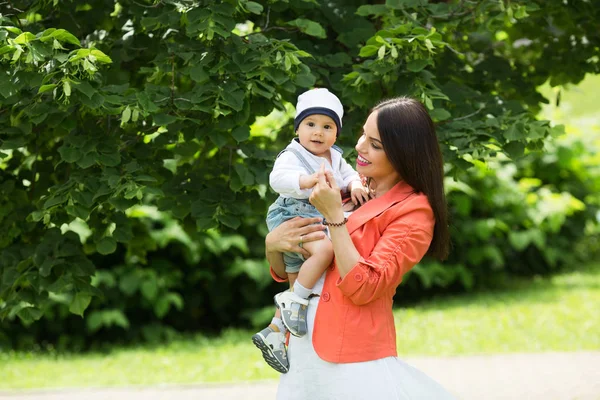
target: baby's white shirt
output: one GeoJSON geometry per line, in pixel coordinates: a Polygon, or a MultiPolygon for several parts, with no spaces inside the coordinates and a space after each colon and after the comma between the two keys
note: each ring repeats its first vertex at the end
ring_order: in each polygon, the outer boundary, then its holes
{"type": "MultiPolygon", "coordinates": [[[[313,189],[300,189],[299,181],[300,175],[310,175],[300,160],[292,151],[284,151],[275,161],[274,166],[269,178],[270,186],[278,193],[285,198],[308,199],[313,189]]],[[[332,172],[338,186],[345,192],[350,182],[361,179],[358,174],[343,158],[341,152],[334,149],[330,149],[332,164],[325,158],[314,155],[307,150],[295,139],[285,149],[294,149],[302,154],[305,159],[315,172],[319,171],[321,164],[325,163],[326,169],[332,172]]]]}

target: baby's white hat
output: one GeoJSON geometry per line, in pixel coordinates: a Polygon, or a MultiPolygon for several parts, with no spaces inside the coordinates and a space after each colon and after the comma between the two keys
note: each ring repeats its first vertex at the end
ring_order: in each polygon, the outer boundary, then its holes
{"type": "Polygon", "coordinates": [[[338,97],[324,88],[317,88],[305,92],[299,95],[296,107],[296,114],[294,122],[294,130],[297,130],[302,120],[309,116],[309,115],[318,114],[326,115],[333,119],[337,126],[337,130],[338,136],[341,131],[342,125],[342,120],[344,112],[342,104],[338,97]]]}

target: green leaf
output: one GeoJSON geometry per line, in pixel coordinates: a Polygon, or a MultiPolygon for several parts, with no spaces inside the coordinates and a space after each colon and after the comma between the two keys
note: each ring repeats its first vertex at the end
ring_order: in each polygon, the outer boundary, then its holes
{"type": "Polygon", "coordinates": [[[195,81],[198,83],[203,83],[209,80],[210,76],[208,74],[201,65],[197,65],[190,69],[190,77],[195,81]]]}
{"type": "Polygon", "coordinates": [[[518,142],[514,141],[507,144],[503,147],[505,151],[506,151],[510,158],[514,160],[522,156],[524,153],[525,148],[525,144],[518,142]]]}
{"type": "Polygon", "coordinates": [[[245,5],[246,9],[250,12],[259,15],[263,12],[264,7],[260,4],[252,1],[248,1],[245,5]]]}
{"type": "Polygon", "coordinates": [[[128,226],[118,225],[114,232],[112,237],[117,241],[123,243],[128,243],[134,237],[133,232],[131,228],[131,226],[128,226]]]}
{"type": "Polygon", "coordinates": [[[83,155],[83,157],[76,162],[79,167],[83,169],[85,169],[95,165],[98,155],[96,152],[92,151],[87,153],[83,155]]]}
{"type": "Polygon", "coordinates": [[[26,44],[33,40],[37,39],[35,35],[33,33],[29,32],[24,32],[16,37],[14,40],[15,45],[16,44],[26,44]]]}
{"type": "Polygon", "coordinates": [[[89,218],[90,211],[85,207],[79,204],[74,204],[76,205],[67,205],[65,208],[68,214],[81,219],[85,221],[89,218]]]}
{"type": "Polygon", "coordinates": [[[316,37],[323,39],[327,38],[326,32],[324,28],[317,22],[307,19],[299,18],[294,20],[287,23],[288,25],[293,26],[299,28],[301,32],[305,33],[308,35],[316,37]]]}
{"type": "Polygon", "coordinates": [[[128,105],[123,111],[121,117],[121,125],[125,125],[130,119],[131,115],[131,109],[128,105]]]}
{"type": "Polygon", "coordinates": [[[116,198],[110,198],[109,203],[115,207],[118,211],[123,211],[123,212],[127,210],[138,203],[138,200],[134,197],[136,196],[131,196],[133,197],[128,199],[120,197],[116,198]]]}
{"type": "Polygon", "coordinates": [[[86,81],[81,81],[79,82],[72,82],[75,84],[74,87],[75,89],[84,94],[90,99],[97,93],[96,89],[95,89],[86,81]]]}
{"type": "Polygon", "coordinates": [[[152,302],[156,297],[158,293],[158,285],[155,277],[151,277],[147,279],[141,284],[140,289],[142,294],[147,300],[152,302]]]}
{"type": "Polygon", "coordinates": [[[414,8],[426,5],[427,1],[428,0],[386,0],[385,4],[391,8],[395,9],[414,8]]]}
{"type": "Polygon", "coordinates": [[[112,63],[112,61],[110,57],[109,57],[101,51],[97,49],[93,49],[90,51],[90,55],[95,57],[98,62],[105,63],[112,63]]]}
{"type": "Polygon", "coordinates": [[[384,15],[390,12],[388,8],[385,4],[379,4],[375,5],[363,5],[358,8],[356,12],[357,15],[362,16],[368,16],[372,15],[375,16],[379,16],[384,15]]]}
{"type": "Polygon", "coordinates": [[[177,117],[171,115],[163,114],[157,114],[153,116],[153,117],[155,125],[161,126],[165,126],[177,121],[177,117]]]}
{"type": "Polygon", "coordinates": [[[64,145],[63,144],[58,150],[61,156],[62,160],[66,161],[64,162],[72,163],[76,162],[80,159],[82,155],[79,149],[74,148],[70,146],[64,145]]]}
{"type": "Polygon", "coordinates": [[[57,259],[59,260],[49,257],[44,260],[44,261],[40,267],[39,272],[42,277],[48,277],[50,274],[53,267],[59,263],[62,262],[62,259],[57,259]]]}
{"type": "Polygon", "coordinates": [[[238,126],[237,128],[233,129],[231,133],[233,138],[239,143],[247,140],[250,136],[250,127],[246,125],[242,125],[244,126],[238,126]]]}
{"type": "Polygon", "coordinates": [[[136,97],[140,106],[146,111],[150,113],[153,113],[159,110],[158,106],[152,102],[149,96],[146,92],[142,91],[138,91],[137,93],[136,91],[136,97]]]}
{"type": "Polygon", "coordinates": [[[63,91],[66,97],[70,97],[71,95],[71,85],[69,80],[65,79],[61,82],[63,83],[63,91]]]}
{"type": "Polygon", "coordinates": [[[529,125],[529,131],[528,138],[533,140],[537,139],[541,139],[545,138],[548,131],[548,128],[545,121],[535,121],[535,122],[529,125]]]}
{"type": "Polygon", "coordinates": [[[136,271],[132,271],[122,277],[119,281],[119,289],[128,296],[133,295],[138,289],[140,285],[141,281],[139,275],[136,271]]]}
{"type": "Polygon", "coordinates": [[[424,100],[425,104],[429,111],[434,109],[432,101],[430,97],[428,96],[424,96],[424,100]]]}
{"type": "Polygon", "coordinates": [[[377,54],[378,50],[379,50],[379,46],[369,45],[367,45],[362,47],[359,53],[360,58],[361,57],[370,57],[376,54],[377,54]]]}
{"type": "Polygon", "coordinates": [[[40,38],[41,41],[44,42],[57,40],[61,42],[71,43],[77,46],[81,46],[80,42],[74,35],[63,29],[58,29],[50,28],[43,32],[40,38]]]}
{"type": "Polygon", "coordinates": [[[77,292],[70,303],[69,310],[71,313],[79,315],[83,317],[83,314],[89,305],[91,301],[91,295],[86,293],[77,292]]]}
{"type": "Polygon", "coordinates": [[[209,134],[210,139],[212,140],[214,144],[218,146],[220,148],[227,144],[227,136],[221,132],[217,131],[211,131],[209,134]]]}
{"type": "Polygon", "coordinates": [[[23,137],[14,137],[16,138],[7,139],[3,140],[0,149],[5,150],[12,150],[17,149],[23,147],[25,147],[26,143],[25,138],[23,137]]]}
{"type": "Polygon", "coordinates": [[[106,166],[110,167],[114,167],[120,164],[121,162],[121,157],[119,153],[117,152],[113,152],[115,153],[106,153],[100,154],[97,158],[98,162],[106,166]]]}
{"type": "Polygon", "coordinates": [[[67,200],[67,196],[65,195],[53,195],[45,201],[44,206],[43,204],[43,209],[47,209],[57,205],[63,203],[67,200]]]}
{"type": "Polygon", "coordinates": [[[407,65],[407,69],[412,72],[418,72],[422,70],[427,66],[431,64],[429,59],[415,59],[417,60],[410,61],[407,65]]]}
{"type": "Polygon", "coordinates": [[[30,214],[31,221],[32,219],[34,222],[38,222],[43,219],[44,213],[40,211],[35,211],[30,214]]]}
{"type": "Polygon", "coordinates": [[[530,16],[529,15],[526,10],[526,6],[525,5],[522,5],[518,6],[515,13],[514,14],[515,19],[522,19],[528,16],[530,16]]]}
{"type": "Polygon", "coordinates": [[[39,88],[38,93],[39,94],[52,90],[56,87],[57,87],[57,84],[46,84],[48,85],[43,85],[39,88]]]}
{"type": "Polygon", "coordinates": [[[155,313],[157,317],[162,318],[167,315],[170,309],[171,305],[175,305],[177,309],[181,310],[184,304],[182,299],[180,295],[174,292],[170,292],[161,296],[156,303],[154,309],[155,313]]]}
{"type": "Polygon", "coordinates": [[[223,224],[233,229],[237,229],[241,224],[241,220],[237,217],[232,215],[224,214],[220,214],[218,215],[217,216],[217,220],[223,224]]]}
{"type": "Polygon", "coordinates": [[[0,47],[0,55],[2,55],[11,52],[15,51],[16,49],[14,46],[6,45],[2,47],[0,47]]]}
{"type": "Polygon", "coordinates": [[[19,311],[16,314],[24,323],[29,324],[35,321],[40,319],[43,315],[43,312],[37,308],[31,306],[23,308],[19,311]]]}
{"type": "Polygon", "coordinates": [[[237,173],[240,178],[242,185],[248,186],[253,184],[254,182],[254,177],[251,171],[245,165],[237,163],[234,167],[237,173]]]}
{"type": "Polygon", "coordinates": [[[239,90],[232,91],[224,90],[221,94],[224,104],[230,107],[236,111],[241,111],[243,107],[245,94],[243,91],[239,90]]]}
{"type": "Polygon", "coordinates": [[[524,138],[524,132],[520,129],[519,128],[518,124],[515,124],[511,126],[504,132],[504,136],[507,140],[511,141],[515,141],[524,138]]]}
{"type": "Polygon", "coordinates": [[[550,128],[550,135],[555,138],[559,137],[565,134],[565,126],[563,125],[556,125],[550,128]]]}
{"type": "Polygon", "coordinates": [[[143,174],[139,175],[135,175],[133,179],[137,182],[157,182],[157,179],[154,177],[149,175],[143,174]]]}
{"type": "Polygon", "coordinates": [[[451,115],[448,111],[442,108],[434,108],[436,109],[430,111],[430,115],[433,120],[438,121],[443,121],[448,119],[452,116],[451,115]]]}
{"type": "Polygon", "coordinates": [[[96,248],[99,254],[106,255],[111,254],[115,252],[117,247],[117,243],[115,239],[112,237],[105,237],[99,240],[96,244],[96,248]]]}

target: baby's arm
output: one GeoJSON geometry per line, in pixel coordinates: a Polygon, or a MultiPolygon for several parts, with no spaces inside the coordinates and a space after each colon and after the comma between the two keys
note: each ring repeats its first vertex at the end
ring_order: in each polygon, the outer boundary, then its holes
{"type": "Polygon", "coordinates": [[[351,194],[352,203],[355,205],[363,204],[369,200],[369,194],[367,189],[363,185],[359,175],[343,158],[340,168],[340,172],[344,181],[348,185],[344,188],[351,194]]]}
{"type": "Polygon", "coordinates": [[[282,195],[297,198],[308,198],[310,191],[300,185],[301,178],[305,173],[303,167],[299,165],[295,156],[290,152],[285,152],[276,159],[273,169],[270,174],[269,178],[269,182],[274,191],[282,195]]]}
{"type": "Polygon", "coordinates": [[[315,173],[311,175],[300,175],[299,180],[299,185],[300,189],[304,190],[313,188],[316,184],[318,181],[317,173],[315,173]]]}
{"type": "Polygon", "coordinates": [[[351,182],[348,186],[348,190],[351,194],[352,201],[354,205],[363,204],[370,199],[368,189],[364,186],[360,180],[356,180],[351,182]]]}

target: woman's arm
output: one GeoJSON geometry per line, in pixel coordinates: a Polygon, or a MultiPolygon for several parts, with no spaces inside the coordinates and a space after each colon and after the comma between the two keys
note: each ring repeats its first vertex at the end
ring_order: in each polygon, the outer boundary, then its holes
{"type": "Polygon", "coordinates": [[[301,247],[300,242],[305,243],[325,238],[324,226],[320,224],[322,218],[305,218],[297,217],[283,223],[267,234],[265,241],[265,249],[266,257],[271,267],[271,271],[281,280],[287,280],[287,276],[283,259],[283,252],[295,252],[303,254],[305,257],[309,257],[310,253],[301,247]]]}
{"type": "MultiPolygon", "coordinates": [[[[368,255],[361,256],[354,244],[345,226],[335,227],[330,227],[330,234],[333,244],[336,264],[341,277],[337,284],[338,288],[353,302],[358,305],[366,304],[375,300],[398,286],[404,274],[420,261],[427,251],[432,238],[433,226],[433,217],[431,209],[426,201],[420,207],[416,207],[410,214],[399,216],[388,224],[375,246],[368,255]]],[[[343,212],[335,196],[339,197],[339,190],[334,182],[322,169],[320,179],[310,198],[311,203],[322,213],[328,222],[337,223],[343,221],[343,212]]]]}
{"type": "Polygon", "coordinates": [[[285,266],[283,257],[283,253],[276,251],[268,250],[274,247],[275,243],[271,242],[276,239],[268,234],[265,239],[265,249],[266,257],[271,269],[272,274],[274,274],[273,278],[277,277],[281,279],[279,280],[285,281],[288,279],[285,270],[285,266]]]}
{"type": "MultiPolygon", "coordinates": [[[[344,215],[341,201],[340,190],[335,181],[330,171],[326,171],[322,164],[319,174],[319,181],[315,187],[309,201],[318,209],[328,222],[333,223],[338,223],[344,221],[344,215]]],[[[333,245],[336,265],[342,278],[355,266],[359,259],[360,255],[353,243],[345,225],[340,226],[330,226],[330,235],[333,245]]]]}
{"type": "Polygon", "coordinates": [[[404,275],[420,261],[427,251],[432,239],[432,231],[424,226],[417,226],[412,221],[418,220],[415,215],[398,217],[388,225],[371,252],[358,260],[351,272],[337,282],[338,289],[354,303],[358,305],[367,304],[396,289],[402,280],[404,275]]]}

